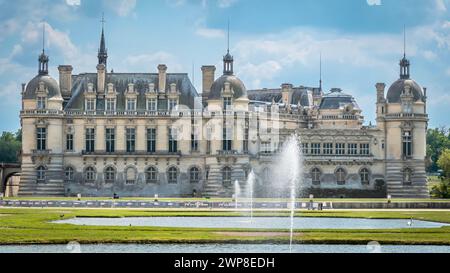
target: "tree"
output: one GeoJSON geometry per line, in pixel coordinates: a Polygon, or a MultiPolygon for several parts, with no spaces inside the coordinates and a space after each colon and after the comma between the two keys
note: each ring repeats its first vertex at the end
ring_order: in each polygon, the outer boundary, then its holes
{"type": "Polygon", "coordinates": [[[446,178],[450,178],[450,149],[445,149],[440,156],[437,162],[438,166],[442,169],[446,178]]]}
{"type": "Polygon", "coordinates": [[[427,145],[426,149],[427,157],[426,164],[427,162],[427,172],[437,172],[439,168],[437,164],[439,157],[444,149],[450,149],[450,130],[445,127],[430,129],[427,132],[427,145]]]}
{"type": "Polygon", "coordinates": [[[15,133],[9,132],[4,131],[0,137],[0,162],[5,162],[14,163],[19,161],[18,156],[19,153],[21,149],[21,130],[19,130],[15,133]]]}

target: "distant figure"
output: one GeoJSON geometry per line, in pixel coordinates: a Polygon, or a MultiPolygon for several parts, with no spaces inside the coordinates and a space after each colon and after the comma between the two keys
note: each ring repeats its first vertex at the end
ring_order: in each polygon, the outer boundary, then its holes
{"type": "Polygon", "coordinates": [[[194,189],[192,194],[194,198],[197,196],[197,193],[196,189],[194,189]]]}
{"type": "Polygon", "coordinates": [[[412,226],[413,222],[413,218],[411,217],[409,221],[407,222],[408,226],[412,226]]]}
{"type": "Polygon", "coordinates": [[[119,199],[119,197],[115,192],[113,195],[113,199],[119,199]]]}

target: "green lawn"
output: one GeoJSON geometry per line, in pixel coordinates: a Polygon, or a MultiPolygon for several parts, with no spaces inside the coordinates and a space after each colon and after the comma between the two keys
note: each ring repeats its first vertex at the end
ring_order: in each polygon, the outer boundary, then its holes
{"type": "MultiPolygon", "coordinates": [[[[81,243],[221,243],[285,243],[289,241],[288,229],[256,230],[251,231],[259,231],[249,236],[245,229],[174,228],[154,227],[114,227],[78,226],[66,224],[54,224],[49,221],[76,217],[115,217],[138,216],[242,216],[237,212],[228,211],[168,210],[143,210],[123,209],[119,210],[107,209],[73,209],[69,208],[41,209],[23,209],[1,208],[0,213],[0,244],[65,243],[72,241],[77,241],[81,243]],[[268,235],[264,232],[276,232],[280,233],[268,235]]],[[[356,230],[297,230],[294,238],[297,243],[338,243],[363,244],[375,240],[382,244],[440,244],[450,245],[450,227],[422,229],[356,230]]],[[[450,211],[373,211],[307,211],[297,212],[303,217],[352,217],[375,218],[396,218],[409,219],[409,218],[450,223],[450,211]]],[[[288,216],[288,211],[255,211],[254,216],[288,216]]]]}
{"type": "MultiPolygon", "coordinates": [[[[314,198],[313,200],[317,202],[383,202],[387,202],[387,198],[314,198]]],[[[21,200],[44,201],[60,201],[77,200],[77,197],[34,197],[6,197],[2,199],[7,200],[21,200]]],[[[230,198],[158,198],[159,201],[200,201],[223,202],[229,202],[234,201],[230,198]]],[[[394,198],[390,201],[395,202],[450,202],[450,199],[412,199],[398,198],[394,198]]],[[[255,198],[254,201],[257,202],[287,202],[290,200],[286,198],[255,198]]],[[[122,200],[125,201],[131,200],[142,201],[154,201],[154,197],[121,197],[118,201],[122,200]]],[[[84,201],[91,200],[95,201],[108,200],[114,200],[110,197],[82,197],[81,200],[84,201]]],[[[307,202],[311,199],[307,198],[297,198],[297,201],[307,202]]],[[[239,201],[249,201],[249,199],[244,198],[240,198],[239,201]]]]}

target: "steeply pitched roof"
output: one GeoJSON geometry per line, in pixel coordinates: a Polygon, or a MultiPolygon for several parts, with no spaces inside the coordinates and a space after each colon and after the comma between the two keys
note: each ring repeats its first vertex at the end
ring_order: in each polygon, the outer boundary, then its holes
{"type": "MultiPolygon", "coordinates": [[[[134,90],[138,93],[137,102],[137,110],[146,110],[146,105],[145,92],[147,91],[150,83],[155,84],[155,90],[158,90],[159,86],[159,79],[157,73],[108,73],[106,79],[106,85],[112,82],[117,93],[117,110],[120,111],[125,109],[125,92],[127,89],[129,83],[134,83],[134,90]]],[[[92,83],[96,91],[97,89],[97,73],[83,73],[85,74],[73,75],[72,78],[72,96],[65,108],[67,110],[84,110],[84,91],[87,90],[88,83],[92,83]]],[[[192,110],[194,106],[194,98],[199,96],[195,88],[186,73],[168,73],[166,76],[166,90],[170,88],[170,84],[175,83],[180,94],[179,104],[189,106],[192,110]]],[[[97,102],[97,110],[104,110],[104,101],[100,99],[97,102]]],[[[158,110],[167,110],[167,103],[158,103],[158,110]]]]}

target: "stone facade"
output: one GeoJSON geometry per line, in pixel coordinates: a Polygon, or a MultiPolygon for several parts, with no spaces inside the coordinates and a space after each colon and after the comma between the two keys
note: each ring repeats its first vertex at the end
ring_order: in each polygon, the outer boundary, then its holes
{"type": "Polygon", "coordinates": [[[402,71],[399,81],[393,84],[385,96],[385,84],[377,83],[374,92],[377,108],[377,125],[363,126],[362,111],[353,97],[336,88],[325,94],[320,87],[295,87],[291,84],[283,84],[276,89],[246,90],[244,83],[234,76],[232,55],[224,55],[224,74],[216,79],[214,66],[203,66],[202,94],[198,94],[187,75],[182,73],[171,73],[167,65],[159,65],[156,73],[107,73],[106,61],[107,55],[102,34],[97,73],[72,74],[72,65],[59,66],[59,84],[48,75],[48,58],[43,51],[40,58],[39,74],[23,89],[21,119],[23,134],[22,161],[22,173],[19,195],[56,195],[111,196],[115,193],[121,196],[231,196],[235,179],[245,188],[246,175],[253,169],[257,176],[257,194],[261,196],[275,196],[270,189],[270,169],[284,140],[296,133],[302,144],[304,163],[303,195],[311,192],[323,196],[360,196],[427,197],[425,166],[426,131],[428,118],[426,111],[426,90],[409,78],[409,62],[404,58],[400,64],[402,71]]]}

